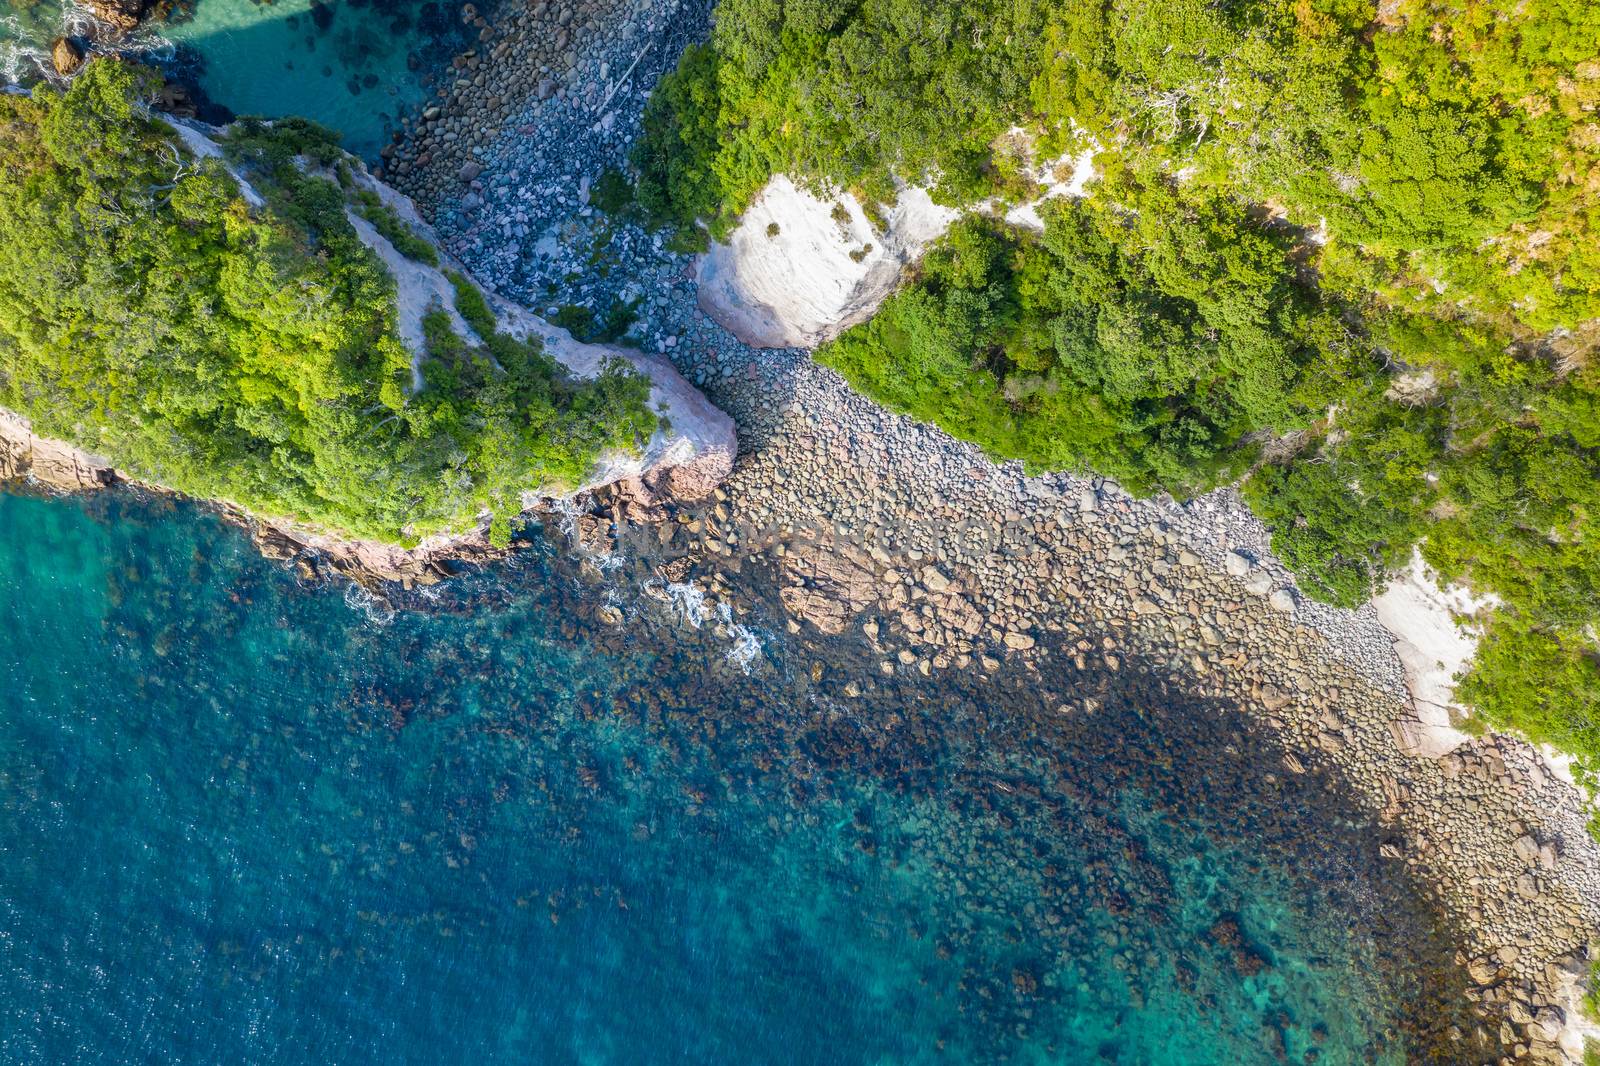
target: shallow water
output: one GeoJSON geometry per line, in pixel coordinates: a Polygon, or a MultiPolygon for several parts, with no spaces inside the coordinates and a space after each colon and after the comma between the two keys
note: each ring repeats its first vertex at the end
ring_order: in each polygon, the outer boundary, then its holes
{"type": "Polygon", "coordinates": [[[621,632],[588,622],[602,596],[550,547],[442,588],[385,621],[340,587],[309,587],[253,554],[243,535],[189,505],[110,494],[83,501],[0,495],[0,1060],[10,1062],[1068,1063],[1454,1062],[1443,1036],[1462,986],[1426,906],[1376,853],[1380,835],[1321,778],[1271,775],[1274,755],[1237,715],[1113,678],[1076,677],[1072,694],[1096,693],[1101,710],[1060,715],[1057,679],[875,680],[849,641],[806,648],[759,628],[763,650],[748,675],[728,663],[725,637],[675,624],[653,602],[613,588],[630,617],[621,632]],[[860,701],[841,692],[857,676],[869,687],[860,701]]]}
{"type": "MultiPolygon", "coordinates": [[[[458,19],[460,4],[413,0],[318,2],[311,0],[199,0],[165,21],[147,23],[127,46],[201,88],[208,102],[237,114],[308,117],[341,132],[345,148],[373,160],[402,115],[423,101],[453,52],[461,50],[476,32],[458,19]]],[[[80,11],[57,0],[0,2],[0,79],[28,81],[48,67],[48,48],[56,35],[84,33],[88,24],[80,11]]]]}

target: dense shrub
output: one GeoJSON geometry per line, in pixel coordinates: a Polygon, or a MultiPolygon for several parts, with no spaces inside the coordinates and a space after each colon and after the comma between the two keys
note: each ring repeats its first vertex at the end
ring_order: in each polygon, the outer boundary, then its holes
{"type": "Polygon", "coordinates": [[[154,88],[137,68],[105,60],[93,62],[65,93],[41,87],[33,97],[0,94],[0,403],[32,418],[40,432],[73,440],[134,473],[197,496],[231,500],[260,513],[298,518],[362,536],[398,541],[472,526],[488,510],[502,529],[526,490],[579,481],[603,448],[631,446],[654,425],[643,382],[615,366],[597,381],[571,382],[536,348],[496,335],[486,309],[469,311],[486,347],[427,358],[407,350],[397,334],[395,283],[348,222],[346,194],[336,182],[293,164],[297,155],[331,166],[341,161],[332,138],[308,123],[242,123],[226,148],[268,203],[252,210],[220,160],[195,160],[169,128],[148,116],[139,101],[154,88]],[[422,358],[426,387],[411,392],[413,357],[422,358]]]}
{"type": "Polygon", "coordinates": [[[439,266],[439,259],[437,250],[432,243],[418,234],[389,206],[374,192],[362,188],[353,194],[354,207],[358,214],[373,226],[376,231],[393,245],[400,254],[429,266],[439,266]]]}
{"type": "Polygon", "coordinates": [[[925,257],[914,282],[893,296],[870,323],[848,332],[817,355],[865,391],[1006,458],[1019,458],[1038,468],[1070,467],[1112,475],[1137,491],[1200,489],[1238,473],[1250,456],[1243,437],[1264,426],[1285,430],[1301,426],[1330,400],[1325,383],[1308,379],[1301,369],[1320,358],[1319,336],[1340,330],[1337,321],[1290,272],[1283,241],[1219,203],[1168,216],[1160,233],[1145,233],[1065,201],[1052,207],[1043,239],[1035,240],[980,218],[963,221],[925,257]],[[1210,255],[1204,245],[1207,238],[1231,241],[1228,255],[1210,255]],[[1165,238],[1168,232],[1196,238],[1189,246],[1165,238]]]}

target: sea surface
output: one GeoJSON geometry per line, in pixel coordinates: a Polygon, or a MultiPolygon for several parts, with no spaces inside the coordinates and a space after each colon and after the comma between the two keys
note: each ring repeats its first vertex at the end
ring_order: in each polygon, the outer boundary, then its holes
{"type": "MultiPolygon", "coordinates": [[[[771,578],[749,569],[739,578],[748,618],[704,619],[687,590],[648,582],[640,565],[579,566],[559,530],[539,531],[512,561],[388,603],[258,557],[246,536],[197,505],[117,492],[72,499],[0,493],[0,1064],[817,1064],[982,1063],[1341,1064],[1463,1061],[1451,1027],[1469,1028],[1451,937],[1417,886],[1378,853],[1386,831],[1343,801],[1339,781],[1284,772],[1281,750],[1239,709],[1200,702],[1131,661],[1118,673],[885,676],[861,636],[818,642],[786,634],[771,578]],[[622,627],[596,619],[605,604],[623,609],[622,627]]],[[[196,0],[128,44],[200,90],[209,109],[318,119],[371,159],[465,39],[455,3],[196,0]]],[[[88,29],[76,8],[0,3],[0,79],[36,81],[52,38],[88,29]]]]}
{"type": "Polygon", "coordinates": [[[857,638],[805,643],[764,613],[761,573],[742,576],[758,606],[737,629],[689,620],[619,566],[602,578],[574,562],[557,531],[539,532],[514,560],[387,605],[256,556],[246,536],[196,505],[117,492],[79,499],[0,494],[0,1063],[836,1064],[949,1063],[1388,1063],[1461,1061],[1449,1038],[1464,988],[1447,934],[1402,870],[1377,856],[1383,831],[1341,801],[1337,781],[1283,773],[1280,752],[1236,710],[1196,702],[1130,663],[1118,674],[885,677],[857,638]],[[619,628],[594,620],[608,601],[627,616],[619,628]]]}
{"type": "MultiPolygon", "coordinates": [[[[449,57],[476,42],[477,29],[462,23],[459,3],[407,0],[194,0],[177,6],[165,19],[152,19],[121,46],[129,53],[151,62],[200,92],[208,120],[227,121],[229,114],[308,117],[341,132],[346,148],[373,161],[404,114],[425,100],[435,79],[444,77],[449,57]]],[[[0,82],[30,84],[49,70],[49,47],[61,34],[86,39],[91,23],[84,11],[63,0],[0,0],[0,82]]],[[[480,2],[474,6],[487,12],[491,5],[480,2]]]]}

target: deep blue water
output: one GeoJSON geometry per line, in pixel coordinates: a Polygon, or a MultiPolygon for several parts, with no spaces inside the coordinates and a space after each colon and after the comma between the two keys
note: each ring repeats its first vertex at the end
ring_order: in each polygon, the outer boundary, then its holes
{"type": "Polygon", "coordinates": [[[726,640],[686,628],[621,584],[611,592],[630,617],[620,632],[589,621],[603,597],[552,547],[449,585],[389,619],[337,586],[306,587],[287,568],[255,557],[244,535],[191,506],[117,495],[62,500],[0,495],[0,1055],[4,1063],[1084,1063],[1408,1062],[1431,1057],[1463,987],[1425,906],[1376,852],[1379,834],[1323,779],[1266,775],[1277,756],[1237,715],[1120,678],[879,679],[848,641],[809,647],[768,636],[749,677],[726,661],[726,640]],[[1052,709],[1069,683],[1103,698],[1099,713],[1064,717],[1052,709]],[[868,691],[852,701],[842,687],[858,677],[868,691]]]}

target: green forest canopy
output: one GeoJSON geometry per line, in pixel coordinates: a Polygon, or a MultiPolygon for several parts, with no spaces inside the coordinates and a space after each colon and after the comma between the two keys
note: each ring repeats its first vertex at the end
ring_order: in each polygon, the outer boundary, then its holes
{"type": "Polygon", "coordinates": [[[333,135],[302,121],[239,123],[224,148],[268,202],[251,209],[220,159],[194,159],[171,128],[150,116],[141,102],[154,88],[146,71],[99,59],[62,92],[42,86],[32,97],[0,94],[0,403],[33,419],[39,432],[77,442],[134,474],[198,497],[232,501],[256,513],[299,519],[357,536],[410,543],[432,532],[470,530],[490,511],[495,539],[504,539],[525,491],[576,485],[603,449],[633,447],[654,428],[646,382],[619,364],[590,381],[572,381],[540,347],[500,334],[481,296],[460,278],[458,304],[485,341],[481,347],[431,331],[422,389],[410,392],[413,355],[398,337],[395,282],[348,221],[347,206],[369,217],[412,257],[431,258],[433,247],[354,188],[333,135]],[[294,166],[297,154],[332,169],[323,177],[294,166]]]}
{"type": "Polygon", "coordinates": [[[692,49],[652,97],[635,157],[640,205],[691,241],[723,233],[775,171],[850,189],[867,203],[892,201],[899,180],[928,184],[945,203],[1018,202],[1034,194],[1033,165],[1093,143],[1099,177],[1083,201],[1053,203],[1038,237],[979,218],[960,224],[874,317],[817,354],[872,396],[1033,467],[1101,471],[1140,491],[1198,492],[1252,470],[1243,490],[1307,592],[1340,605],[1359,604],[1418,548],[1439,573],[1501,598],[1460,694],[1488,725],[1516,729],[1600,764],[1600,255],[1600,6],[1583,0],[1382,0],[721,0],[710,44],[692,49]],[[1258,443],[1273,436],[1299,443],[1293,458],[1261,466],[1258,443]]]}

